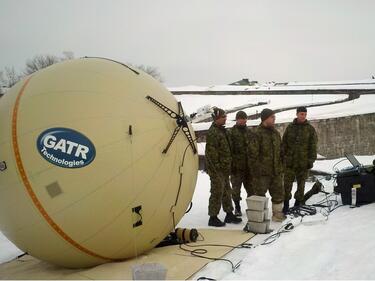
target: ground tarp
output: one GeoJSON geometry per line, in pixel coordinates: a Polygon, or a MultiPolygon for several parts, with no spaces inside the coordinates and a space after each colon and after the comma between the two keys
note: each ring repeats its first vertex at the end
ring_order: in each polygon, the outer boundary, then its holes
{"type": "MultiPolygon", "coordinates": [[[[88,269],[74,270],[61,268],[26,255],[18,259],[0,265],[0,279],[40,279],[44,280],[69,279],[73,279],[77,280],[84,279],[132,279],[132,266],[148,263],[158,263],[167,268],[167,279],[171,279],[178,280],[191,278],[197,272],[207,264],[210,260],[192,256],[191,254],[180,249],[178,245],[156,248],[138,257],[122,262],[111,263],[105,264],[88,269]]],[[[191,244],[195,246],[207,244],[216,244],[237,246],[251,239],[255,235],[237,230],[217,229],[203,229],[199,230],[205,240],[191,244]]],[[[203,246],[198,248],[206,249],[207,253],[203,256],[218,258],[222,257],[232,250],[232,248],[216,246],[203,246]]],[[[184,248],[189,248],[185,245],[184,248]]],[[[192,250],[197,248],[190,248],[192,250]]]]}

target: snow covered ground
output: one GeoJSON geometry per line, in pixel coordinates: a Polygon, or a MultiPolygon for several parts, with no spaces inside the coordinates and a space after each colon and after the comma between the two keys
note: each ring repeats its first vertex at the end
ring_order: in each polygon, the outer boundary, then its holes
{"type": "Polygon", "coordinates": [[[0,232],[0,263],[2,263],[13,259],[24,252],[20,250],[13,244],[0,232]]]}
{"type": "MultiPolygon", "coordinates": [[[[319,214],[315,216],[318,221],[313,223],[304,222],[300,223],[299,219],[291,220],[295,226],[291,232],[283,234],[272,244],[266,246],[262,245],[251,249],[235,249],[225,257],[236,263],[242,261],[241,265],[235,272],[231,272],[231,268],[228,263],[220,261],[212,262],[195,275],[195,279],[203,276],[218,279],[366,279],[375,279],[375,268],[372,263],[375,258],[375,240],[372,236],[375,232],[375,226],[372,222],[375,217],[375,203],[353,209],[348,206],[340,207],[331,214],[327,221],[319,214]]],[[[179,224],[180,227],[195,228],[207,228],[208,217],[207,212],[210,184],[208,175],[199,171],[197,186],[193,199],[193,208],[182,220],[179,224]]],[[[313,167],[328,172],[332,171],[333,165],[342,159],[335,160],[318,160],[313,167]]],[[[358,156],[359,161],[364,165],[371,164],[375,156],[358,156]]],[[[228,224],[225,228],[242,230],[247,217],[243,214],[243,224],[237,225],[228,224]]],[[[312,204],[325,198],[325,194],[321,193],[312,197],[307,203],[312,204]]],[[[255,245],[260,243],[269,235],[257,235],[250,241],[255,245]]],[[[328,181],[322,180],[326,191],[333,192],[333,180],[328,181]]],[[[341,168],[348,167],[349,163],[342,161],[337,167],[341,168]]],[[[272,223],[272,228],[276,230],[280,227],[281,223],[272,223]]],[[[307,182],[306,191],[312,187],[313,183],[307,182]]],[[[246,201],[241,200],[242,208],[246,209],[246,201]]],[[[225,214],[221,211],[219,216],[222,220],[225,214]]],[[[337,200],[341,203],[341,198],[337,195],[337,200]]],[[[289,218],[284,224],[291,221],[289,218]]]]}
{"type": "MultiPolygon", "coordinates": [[[[221,96],[213,95],[176,95],[175,97],[181,102],[187,115],[195,112],[201,107],[206,105],[217,106],[225,109],[229,109],[246,104],[255,104],[259,102],[267,102],[266,105],[257,106],[245,109],[244,110],[248,115],[253,114],[260,113],[262,109],[267,108],[276,109],[293,106],[307,105],[317,103],[344,100],[348,95],[225,95],[221,96]]],[[[362,95],[359,99],[342,103],[308,108],[308,119],[313,120],[332,118],[339,117],[362,114],[373,113],[375,109],[375,95],[362,95]]],[[[276,123],[290,122],[295,116],[295,110],[289,110],[276,114],[276,123]]],[[[205,122],[203,123],[193,123],[194,130],[207,130],[212,122],[205,122]]],[[[233,126],[235,122],[235,112],[228,114],[227,128],[233,126]]],[[[248,125],[258,125],[260,120],[249,120],[248,125]]]]}

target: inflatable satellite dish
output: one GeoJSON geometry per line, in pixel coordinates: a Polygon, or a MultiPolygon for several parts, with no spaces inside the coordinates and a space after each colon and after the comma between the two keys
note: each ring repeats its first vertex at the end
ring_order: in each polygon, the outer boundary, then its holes
{"type": "Polygon", "coordinates": [[[26,78],[14,86],[0,101],[0,230],[19,248],[40,259],[71,268],[86,267],[136,256],[154,247],[172,231],[183,215],[192,199],[197,177],[198,160],[192,127],[185,117],[182,108],[173,95],[149,75],[120,63],[100,58],[83,58],[53,65],[26,78]]]}

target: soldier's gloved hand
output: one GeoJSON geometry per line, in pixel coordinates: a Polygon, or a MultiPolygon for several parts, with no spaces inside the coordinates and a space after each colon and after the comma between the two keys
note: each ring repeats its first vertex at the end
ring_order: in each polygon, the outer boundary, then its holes
{"type": "Polygon", "coordinates": [[[313,163],[315,162],[309,161],[308,164],[307,168],[310,169],[314,168],[313,167],[313,163]]]}

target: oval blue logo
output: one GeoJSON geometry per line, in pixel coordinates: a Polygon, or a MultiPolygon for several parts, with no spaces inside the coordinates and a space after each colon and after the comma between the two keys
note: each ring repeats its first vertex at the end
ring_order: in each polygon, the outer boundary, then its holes
{"type": "Polygon", "coordinates": [[[74,130],[67,128],[51,128],[40,134],[37,140],[37,148],[42,157],[49,162],[55,165],[66,168],[80,168],[89,165],[94,159],[96,155],[96,151],[92,142],[84,135],[74,130]]]}

